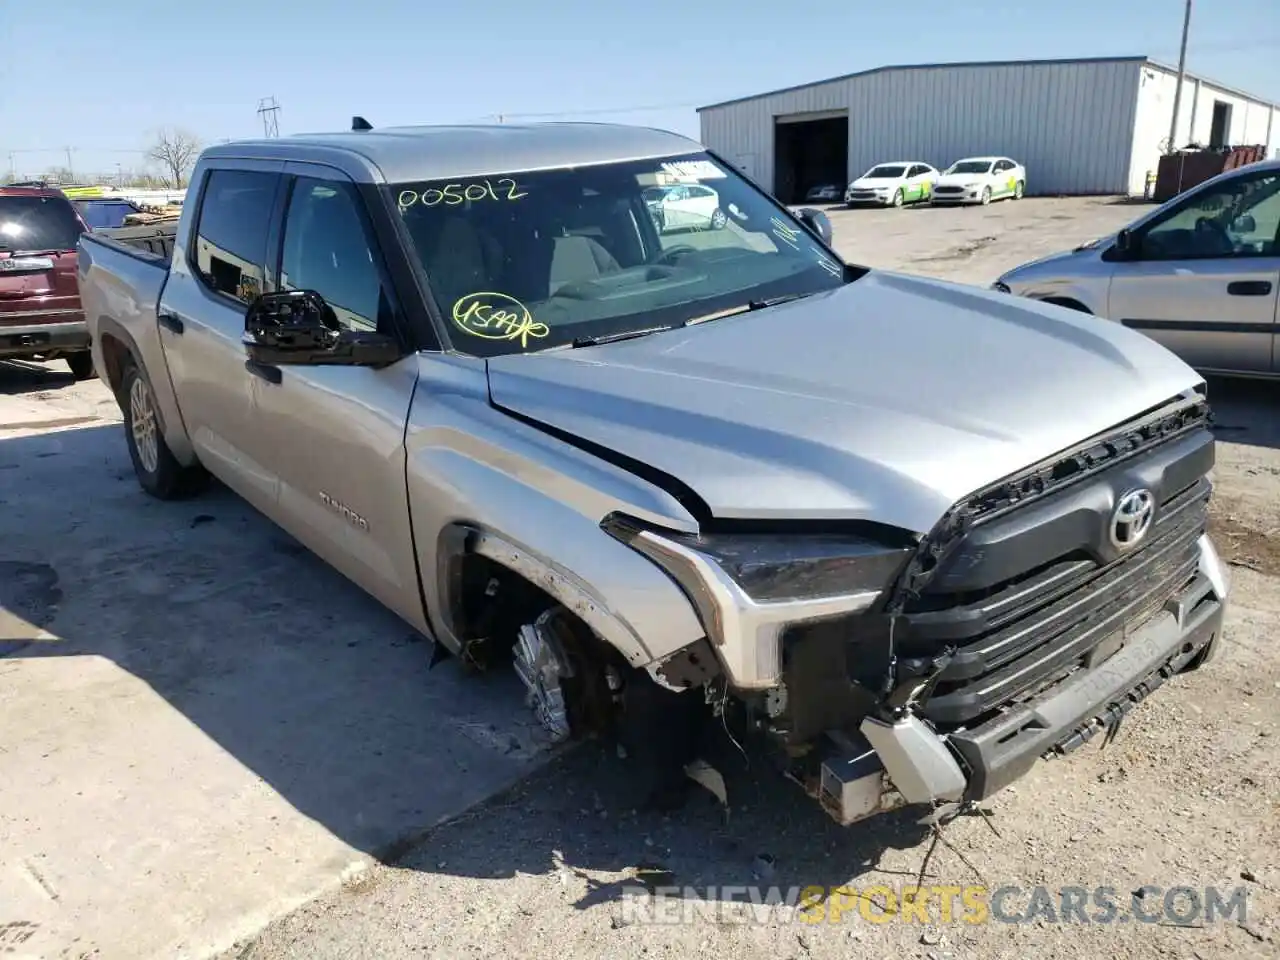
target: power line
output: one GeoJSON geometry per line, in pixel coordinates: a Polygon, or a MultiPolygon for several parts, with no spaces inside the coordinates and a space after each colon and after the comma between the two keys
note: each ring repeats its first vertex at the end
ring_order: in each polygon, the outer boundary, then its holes
{"type": "Polygon", "coordinates": [[[700,101],[675,103],[634,105],[576,110],[539,112],[493,113],[474,117],[464,122],[491,121],[505,122],[507,120],[569,118],[591,116],[629,114],[699,107],[700,101]]]}

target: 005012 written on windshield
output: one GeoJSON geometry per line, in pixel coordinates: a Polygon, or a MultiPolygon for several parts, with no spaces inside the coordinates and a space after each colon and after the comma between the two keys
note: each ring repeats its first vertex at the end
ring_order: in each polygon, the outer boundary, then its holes
{"type": "Polygon", "coordinates": [[[402,211],[419,204],[428,208],[439,205],[457,206],[469,201],[474,202],[489,200],[514,201],[528,195],[520,190],[514,178],[504,177],[492,182],[488,179],[466,183],[451,183],[439,188],[431,187],[420,192],[412,190],[402,190],[398,196],[398,205],[402,211]]]}

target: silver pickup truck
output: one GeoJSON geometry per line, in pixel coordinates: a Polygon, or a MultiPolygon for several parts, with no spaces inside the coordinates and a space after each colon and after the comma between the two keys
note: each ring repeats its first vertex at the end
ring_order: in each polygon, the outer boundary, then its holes
{"type": "Polygon", "coordinates": [[[80,283],[97,367],[119,399],[139,483],[160,499],[195,493],[206,470],[468,667],[516,669],[550,737],[614,736],[665,784],[690,760],[702,733],[726,728],[754,736],[843,824],[904,804],[944,816],[1109,729],[1165,679],[1206,662],[1219,647],[1228,582],[1205,530],[1214,448],[1203,379],[1144,335],[1076,312],[979,289],[848,265],[830,247],[830,223],[811,210],[793,214],[700,144],[661,131],[592,124],[371,130],[218,145],[201,155],[181,220],[166,242],[138,246],[86,233],[80,245],[80,283]],[[656,217],[653,187],[690,188],[656,217]]]}

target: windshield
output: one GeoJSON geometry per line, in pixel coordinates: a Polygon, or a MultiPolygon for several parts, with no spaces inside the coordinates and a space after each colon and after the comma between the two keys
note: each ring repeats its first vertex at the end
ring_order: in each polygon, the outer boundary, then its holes
{"type": "Polygon", "coordinates": [[[873,168],[863,177],[867,179],[877,179],[886,178],[895,179],[901,177],[904,171],[904,166],[888,165],[881,165],[873,168]]]}
{"type": "Polygon", "coordinates": [[[70,251],[74,249],[83,228],[68,200],[60,196],[0,196],[0,250],[17,252],[40,250],[70,251]]]}
{"type": "Polygon", "coordinates": [[[992,166],[992,161],[986,160],[963,160],[957,162],[950,167],[947,172],[949,174],[984,174],[989,172],[992,166]]]}
{"type": "Polygon", "coordinates": [[[123,226],[125,217],[133,213],[139,212],[137,207],[129,201],[121,200],[73,200],[72,202],[90,229],[116,228],[123,226]]]}
{"type": "Polygon", "coordinates": [[[400,183],[389,188],[458,350],[481,356],[528,352],[595,338],[669,327],[756,301],[828,291],[843,284],[844,268],[801,224],[729,168],[701,153],[674,157],[441,181],[400,183]]]}

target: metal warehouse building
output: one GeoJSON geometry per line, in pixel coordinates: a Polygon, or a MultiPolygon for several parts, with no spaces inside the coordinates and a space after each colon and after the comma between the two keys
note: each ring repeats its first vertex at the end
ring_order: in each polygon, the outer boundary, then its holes
{"type": "MultiPolygon", "coordinates": [[[[1007,155],[1028,167],[1028,194],[1141,194],[1168,138],[1178,71],[1142,56],[1117,58],[963,63],[884,67],[699,108],[702,143],[738,166],[785,202],[797,202],[810,187],[824,183],[846,184],[877,162],[920,159],[942,169],[964,155],[1007,155]]],[[[1270,157],[1280,144],[1280,106],[1189,73],[1184,78],[1175,145],[1265,144],[1270,157]]]]}

